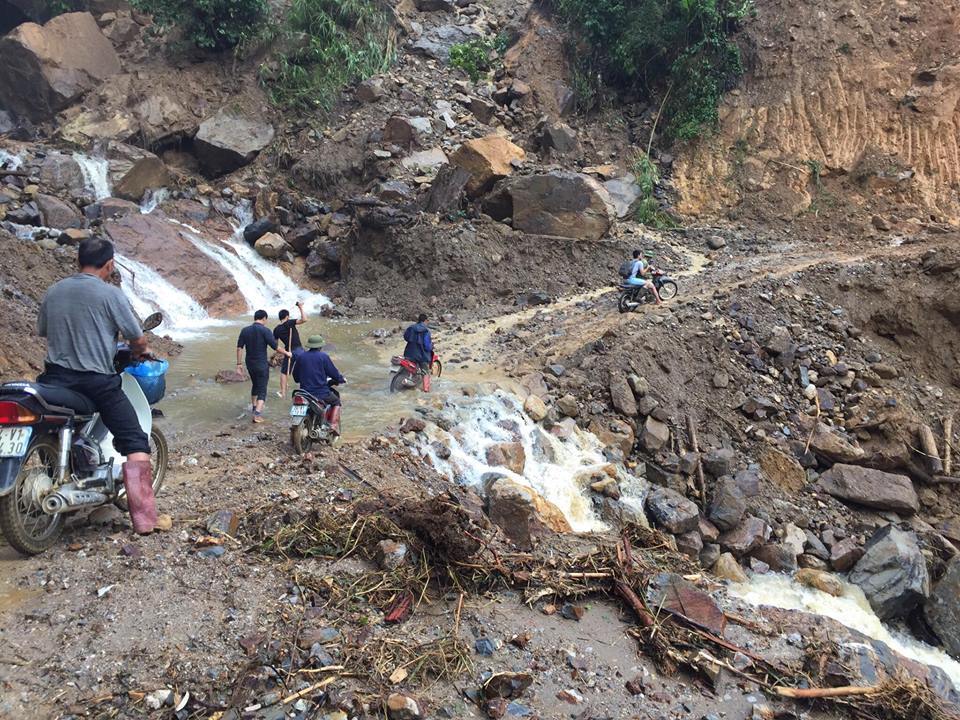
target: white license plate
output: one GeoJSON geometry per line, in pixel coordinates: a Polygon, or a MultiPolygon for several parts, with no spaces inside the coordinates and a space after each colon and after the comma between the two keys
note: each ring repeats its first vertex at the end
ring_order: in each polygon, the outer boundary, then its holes
{"type": "Polygon", "coordinates": [[[32,434],[32,427],[0,428],[0,457],[22,457],[26,453],[32,434]]]}
{"type": "Polygon", "coordinates": [[[307,415],[308,407],[307,405],[292,405],[290,412],[290,417],[303,417],[307,415]]]}

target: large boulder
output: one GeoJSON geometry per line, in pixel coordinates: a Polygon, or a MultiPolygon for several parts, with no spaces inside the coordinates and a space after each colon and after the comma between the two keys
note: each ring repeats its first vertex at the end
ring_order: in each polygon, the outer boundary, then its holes
{"type": "Polygon", "coordinates": [[[525,233],[588,240],[599,240],[608,232],[611,223],[612,209],[607,192],[596,180],[586,175],[565,171],[555,171],[547,173],[521,177],[509,181],[507,189],[512,202],[513,228],[525,233]]]}
{"type": "Polygon", "coordinates": [[[931,595],[924,606],[924,614],[929,624],[948,652],[955,658],[960,660],[960,558],[954,558],[947,567],[946,573],[935,586],[931,595]]]}
{"type": "Polygon", "coordinates": [[[469,197],[475,198],[490,189],[496,181],[503,179],[512,174],[514,162],[522,161],[525,157],[525,151],[501,135],[490,135],[485,137],[466,141],[460,147],[450,158],[450,163],[468,171],[472,175],[465,188],[469,197]]]}
{"type": "Polygon", "coordinates": [[[171,183],[172,177],[170,171],[160,158],[146,150],[119,142],[111,142],[108,147],[109,171],[114,196],[140,202],[147,190],[165,187],[171,183]]]}
{"type": "Polygon", "coordinates": [[[525,451],[523,445],[518,442],[504,442],[491,445],[486,452],[486,459],[488,464],[492,466],[503,467],[519,475],[523,474],[526,461],[525,451]]]}
{"type": "Polygon", "coordinates": [[[849,575],[849,581],[861,588],[874,611],[883,620],[906,616],[920,603],[930,595],[930,580],[924,559],[915,534],[902,531],[893,525],[887,525],[876,532],[867,543],[863,557],[855,565],[849,575]]]}
{"type": "Polygon", "coordinates": [[[42,185],[47,189],[61,195],[72,197],[78,197],[84,193],[85,183],[83,172],[80,165],[75,158],[70,155],[57,152],[51,152],[45,157],[40,166],[38,174],[42,185]]]}
{"type": "Polygon", "coordinates": [[[708,512],[709,520],[722,531],[731,530],[738,526],[746,513],[747,506],[743,495],[732,479],[727,478],[717,483],[713,493],[708,512]]]}
{"type": "Polygon", "coordinates": [[[40,212],[42,222],[45,226],[58,229],[79,228],[83,226],[83,217],[79,209],[71,203],[50,195],[40,193],[36,197],[36,202],[40,212]]]}
{"type": "Polygon", "coordinates": [[[908,477],[853,465],[837,464],[820,476],[819,485],[827,493],[839,499],[855,504],[880,510],[888,510],[908,515],[916,513],[919,507],[918,497],[911,481],[908,477]]]}
{"type": "Polygon", "coordinates": [[[210,176],[218,176],[232,171],[249,163],[266,147],[274,140],[274,127],[266,121],[241,115],[227,108],[223,108],[214,115],[201,123],[194,139],[194,150],[206,174],[210,176]]]}
{"type": "Polygon", "coordinates": [[[694,503],[679,493],[669,488],[659,487],[652,490],[647,499],[647,510],[656,525],[674,534],[681,534],[696,530],[699,525],[699,510],[694,503]]]}
{"type": "Polygon", "coordinates": [[[283,237],[276,233],[268,232],[261,236],[254,244],[255,250],[263,257],[269,259],[280,259],[286,256],[292,249],[283,237]]]}
{"type": "Polygon", "coordinates": [[[633,391],[628,383],[627,376],[622,374],[614,373],[610,377],[609,388],[612,403],[615,409],[622,414],[628,417],[636,417],[638,412],[638,406],[633,391]]]}
{"type": "Polygon", "coordinates": [[[0,39],[0,105],[31,121],[40,122],[48,120],[106,79],[120,72],[120,61],[110,41],[104,36],[92,15],[87,12],[65,13],[42,25],[25,22],[0,39]]]}
{"type": "Polygon", "coordinates": [[[503,530],[504,534],[519,547],[525,549],[532,547],[534,538],[548,531],[559,532],[571,532],[572,528],[559,509],[531,488],[504,477],[500,477],[493,481],[487,492],[487,510],[490,520],[503,530]]]}

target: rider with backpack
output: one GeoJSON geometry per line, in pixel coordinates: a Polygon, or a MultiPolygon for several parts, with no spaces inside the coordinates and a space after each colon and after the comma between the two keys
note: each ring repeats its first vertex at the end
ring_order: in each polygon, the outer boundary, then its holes
{"type": "Polygon", "coordinates": [[[633,251],[632,260],[625,261],[619,269],[619,273],[624,279],[624,284],[632,286],[644,286],[652,293],[655,299],[656,305],[661,305],[662,301],[655,284],[648,278],[652,269],[650,261],[654,255],[651,251],[643,252],[638,249],[633,251]]]}

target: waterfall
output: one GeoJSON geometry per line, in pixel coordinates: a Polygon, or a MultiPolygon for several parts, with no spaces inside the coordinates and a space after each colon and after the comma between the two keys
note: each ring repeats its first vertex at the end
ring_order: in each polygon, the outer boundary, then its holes
{"type": "Polygon", "coordinates": [[[276,265],[262,258],[243,238],[243,230],[251,218],[249,204],[239,207],[235,215],[238,222],[231,237],[217,242],[212,242],[204,238],[201,231],[185,223],[173,219],[169,220],[183,228],[182,235],[201,252],[219,265],[234,279],[250,310],[263,309],[273,311],[283,307],[291,307],[295,301],[302,301],[307,312],[315,312],[330,302],[324,295],[312,293],[299,287],[276,265]]]}
{"type": "Polygon", "coordinates": [[[22,165],[23,161],[20,156],[9,152],[1,148],[0,149],[0,167],[12,172],[18,170],[22,165]]]}
{"type": "Polygon", "coordinates": [[[186,293],[176,288],[151,268],[137,261],[116,253],[117,266],[122,278],[121,286],[135,312],[142,318],[159,310],[164,314],[164,321],[160,332],[180,340],[193,336],[205,328],[223,322],[212,319],[201,305],[186,293]]]}
{"type": "Polygon", "coordinates": [[[73,157],[80,167],[84,180],[86,188],[91,191],[97,201],[111,197],[112,190],[109,178],[109,164],[107,160],[102,158],[95,158],[79,153],[74,153],[73,157]]]}

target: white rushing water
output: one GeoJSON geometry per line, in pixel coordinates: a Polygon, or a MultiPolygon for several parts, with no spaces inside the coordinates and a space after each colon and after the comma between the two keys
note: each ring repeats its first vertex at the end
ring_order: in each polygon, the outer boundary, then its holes
{"type": "Polygon", "coordinates": [[[133,259],[117,253],[116,260],[122,279],[121,286],[135,312],[142,318],[160,310],[164,316],[164,322],[159,332],[176,340],[183,340],[195,337],[211,326],[225,324],[226,321],[213,319],[197,301],[171,284],[151,268],[133,259]]]}
{"type": "Polygon", "coordinates": [[[956,688],[960,691],[960,664],[945,653],[914,638],[908,634],[885,625],[874,613],[860,588],[844,582],[844,596],[836,597],[818,590],[801,585],[786,576],[778,574],[753,575],[748,583],[730,585],[727,592],[752,605],[765,605],[790,610],[798,610],[825,616],[833,619],[845,626],[886,644],[900,654],[924,664],[941,668],[951,679],[956,688]]]}
{"type": "Polygon", "coordinates": [[[22,165],[23,161],[20,156],[0,148],[0,167],[9,171],[17,171],[22,165]]]}
{"type": "Polygon", "coordinates": [[[106,159],[91,157],[81,153],[74,153],[73,157],[80,167],[86,187],[94,196],[97,202],[111,196],[112,190],[109,178],[109,164],[106,159]]]}
{"type": "Polygon", "coordinates": [[[531,488],[561,511],[575,532],[601,531],[607,528],[593,510],[588,484],[592,475],[603,472],[610,465],[603,456],[601,446],[594,436],[576,429],[567,440],[552,435],[536,424],[523,412],[521,403],[516,397],[501,390],[491,394],[460,400],[445,407],[443,414],[452,416],[459,422],[448,432],[438,428],[430,430],[430,440],[437,441],[451,450],[449,460],[441,459],[431,443],[421,446],[421,453],[429,458],[438,471],[460,484],[481,488],[484,476],[491,473],[508,477],[518,483],[531,488]],[[486,457],[488,448],[501,442],[521,442],[527,459],[522,476],[503,467],[488,464],[486,457]]]}
{"type": "Polygon", "coordinates": [[[141,214],[150,214],[155,211],[158,207],[170,197],[170,193],[169,188],[150,189],[148,190],[140,206],[140,210],[141,214]]]}

